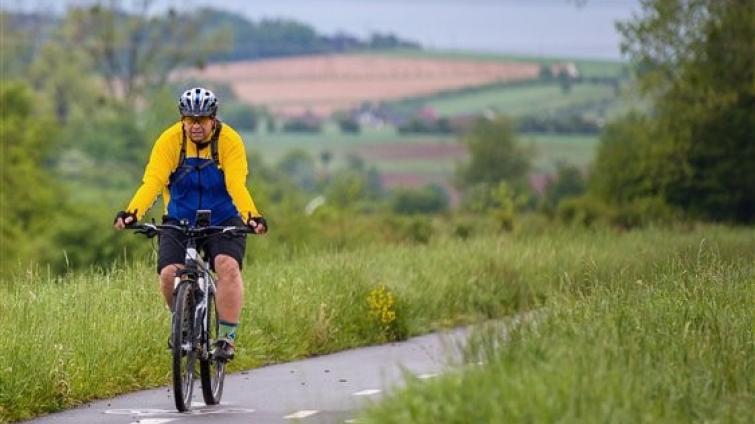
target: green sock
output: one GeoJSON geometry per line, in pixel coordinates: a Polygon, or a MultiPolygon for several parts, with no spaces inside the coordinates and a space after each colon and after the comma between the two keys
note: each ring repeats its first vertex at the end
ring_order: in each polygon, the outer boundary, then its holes
{"type": "Polygon", "coordinates": [[[232,341],[235,341],[236,335],[236,331],[239,323],[232,323],[221,320],[219,322],[219,328],[218,337],[219,339],[226,338],[232,341]]]}

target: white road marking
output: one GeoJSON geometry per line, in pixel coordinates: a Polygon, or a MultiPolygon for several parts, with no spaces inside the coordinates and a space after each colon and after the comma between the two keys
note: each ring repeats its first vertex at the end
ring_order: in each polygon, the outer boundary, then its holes
{"type": "MultiPolygon", "coordinates": [[[[249,414],[255,412],[255,409],[233,408],[226,408],[206,407],[204,408],[194,409],[184,413],[177,412],[176,410],[158,409],[113,409],[104,411],[105,414],[124,415],[146,416],[153,415],[164,415],[175,416],[198,415],[223,414],[249,414]]],[[[178,418],[170,418],[170,420],[174,420],[178,418]]],[[[140,423],[144,423],[143,419],[140,423]]],[[[158,418],[161,419],[168,419],[166,418],[158,418]]]]}
{"type": "Polygon", "coordinates": [[[206,404],[202,402],[198,402],[194,401],[196,402],[191,402],[191,407],[204,407],[205,405],[206,404]]]}
{"type": "Polygon", "coordinates": [[[320,412],[319,410],[301,410],[289,415],[282,417],[285,419],[294,419],[305,418],[316,414],[320,412]]]}
{"type": "Polygon", "coordinates": [[[417,378],[420,379],[428,379],[432,378],[437,377],[438,374],[432,373],[426,373],[428,374],[423,374],[417,375],[417,378]]]}
{"type": "Polygon", "coordinates": [[[171,413],[177,412],[175,410],[159,409],[112,409],[104,411],[105,414],[124,415],[151,415],[171,413]]]}
{"type": "Polygon", "coordinates": [[[141,419],[137,421],[132,422],[131,424],[162,424],[167,423],[172,421],[176,420],[172,418],[166,419],[161,419],[163,418],[155,419],[149,418],[147,419],[141,419]]]}
{"type": "Polygon", "coordinates": [[[357,392],[353,393],[353,396],[365,396],[374,394],[379,393],[382,391],[378,389],[366,389],[368,390],[364,390],[357,392]]]}

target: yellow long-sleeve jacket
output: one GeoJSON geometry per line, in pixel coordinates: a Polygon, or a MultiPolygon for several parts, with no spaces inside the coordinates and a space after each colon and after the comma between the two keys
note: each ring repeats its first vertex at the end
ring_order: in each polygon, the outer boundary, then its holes
{"type": "Polygon", "coordinates": [[[154,203],[158,195],[162,193],[165,206],[165,214],[176,219],[186,219],[193,223],[197,209],[208,209],[212,211],[212,224],[217,225],[230,218],[240,216],[244,219],[261,216],[246,185],[248,167],[244,144],[240,136],[232,127],[223,122],[218,139],[218,151],[219,167],[213,162],[210,145],[199,150],[191,140],[185,140],[186,152],[185,160],[180,164],[180,154],[183,141],[183,125],[179,121],[164,131],[155,143],[144,173],[143,182],[130,202],[126,210],[137,215],[137,219],[141,219],[154,203]]]}

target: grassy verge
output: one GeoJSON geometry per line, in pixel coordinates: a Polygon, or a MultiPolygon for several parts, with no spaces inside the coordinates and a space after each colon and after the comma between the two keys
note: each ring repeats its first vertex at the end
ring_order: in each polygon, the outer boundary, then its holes
{"type": "MultiPolygon", "coordinates": [[[[596,297],[604,284],[619,277],[633,284],[606,286],[631,290],[637,276],[652,275],[672,258],[679,258],[678,271],[694,272],[701,238],[718,246],[718,260],[746,278],[753,268],[737,267],[737,258],[753,260],[753,231],[704,227],[681,234],[667,229],[628,233],[558,229],[525,231],[513,235],[483,236],[465,240],[441,236],[426,244],[381,243],[343,251],[301,251],[250,262],[245,269],[246,303],[239,339],[240,347],[234,370],[362,345],[398,339],[438,328],[488,319],[571,299],[596,297]]],[[[110,270],[73,274],[55,279],[37,271],[18,276],[0,286],[0,388],[0,420],[16,420],[76,405],[84,401],[169,382],[168,358],[165,347],[170,318],[159,297],[151,260],[117,266],[110,270]]]]}
{"type": "Polygon", "coordinates": [[[546,313],[536,322],[516,329],[505,341],[498,333],[482,332],[469,348],[470,364],[482,360],[483,366],[468,366],[430,382],[410,381],[406,390],[396,394],[371,410],[361,422],[385,423],[554,422],[751,422],[755,420],[753,320],[753,287],[755,276],[753,232],[743,232],[737,249],[733,239],[705,233],[706,241],[679,250],[637,245],[638,250],[625,252],[631,256],[654,250],[656,258],[603,273],[605,263],[591,255],[584,258],[594,264],[581,276],[565,272],[559,277],[560,290],[546,301],[546,313]]]}

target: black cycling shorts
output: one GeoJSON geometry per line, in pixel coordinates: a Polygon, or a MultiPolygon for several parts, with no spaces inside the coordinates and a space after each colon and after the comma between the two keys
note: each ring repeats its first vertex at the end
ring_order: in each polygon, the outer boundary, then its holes
{"type": "MultiPolygon", "coordinates": [[[[198,240],[197,246],[201,252],[204,252],[205,258],[209,258],[209,264],[214,271],[214,259],[219,254],[224,254],[233,258],[238,262],[240,269],[243,267],[243,260],[245,252],[246,242],[246,235],[242,234],[230,237],[224,235],[212,236],[204,240],[198,240]]],[[[186,238],[183,234],[176,230],[167,230],[167,232],[159,235],[159,246],[157,270],[158,275],[164,267],[174,264],[184,264],[185,260],[185,254],[186,238]]],[[[221,223],[222,226],[246,226],[240,217],[235,217],[221,223]]],[[[163,223],[177,225],[179,220],[168,217],[163,217],[163,223]]]]}

